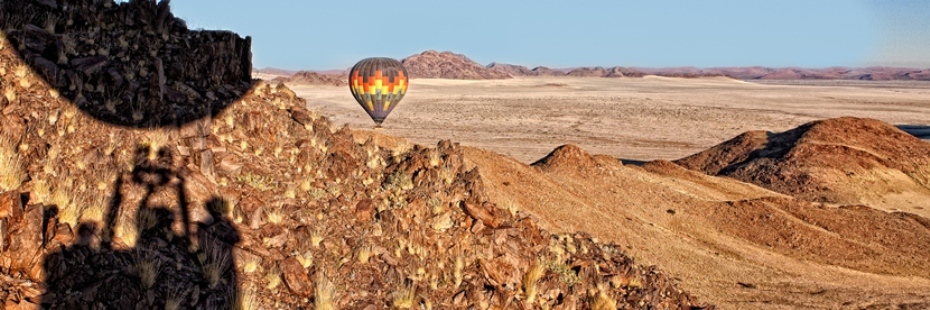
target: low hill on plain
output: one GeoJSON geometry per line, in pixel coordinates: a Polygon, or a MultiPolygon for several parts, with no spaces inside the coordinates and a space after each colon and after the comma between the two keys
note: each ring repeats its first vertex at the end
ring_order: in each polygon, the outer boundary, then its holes
{"type": "Polygon", "coordinates": [[[491,70],[475,62],[464,55],[447,52],[440,52],[428,50],[421,53],[404,58],[401,62],[407,70],[411,78],[430,78],[453,79],[470,79],[474,80],[489,79],[498,79],[511,78],[510,74],[499,71],[491,70]]]}
{"type": "Polygon", "coordinates": [[[863,204],[889,211],[902,210],[930,217],[930,210],[925,209],[930,198],[930,144],[889,124],[875,120],[849,117],[811,122],[792,130],[779,133],[756,131],[748,132],[702,152],[674,161],[682,166],[711,175],[726,176],[806,200],[836,204],[863,204]]]}

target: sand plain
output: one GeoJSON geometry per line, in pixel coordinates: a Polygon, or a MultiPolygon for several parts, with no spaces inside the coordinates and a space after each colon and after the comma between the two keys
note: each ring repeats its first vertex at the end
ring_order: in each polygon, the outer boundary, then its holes
{"type": "MultiPolygon", "coordinates": [[[[384,123],[383,134],[405,138],[415,143],[432,145],[443,138],[507,155],[525,163],[530,163],[543,157],[560,144],[576,144],[592,154],[602,154],[629,160],[677,159],[705,149],[749,130],[783,131],[813,120],[845,116],[874,118],[897,125],[911,125],[921,129],[930,126],[930,82],[788,81],[758,83],[722,78],[685,79],[648,76],[644,78],[523,77],[504,80],[467,81],[463,80],[413,79],[408,94],[384,123]]],[[[309,85],[288,85],[300,96],[307,100],[308,107],[328,117],[338,126],[347,125],[354,129],[373,128],[373,123],[351,96],[345,87],[309,85]]]]}

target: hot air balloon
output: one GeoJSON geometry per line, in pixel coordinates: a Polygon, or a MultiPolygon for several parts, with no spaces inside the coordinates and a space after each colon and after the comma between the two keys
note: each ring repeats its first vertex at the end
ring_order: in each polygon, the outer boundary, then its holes
{"type": "Polygon", "coordinates": [[[384,120],[391,112],[405,95],[408,85],[408,77],[407,72],[400,62],[395,59],[380,57],[362,59],[350,70],[348,81],[350,90],[356,100],[369,115],[379,129],[384,120]]]}

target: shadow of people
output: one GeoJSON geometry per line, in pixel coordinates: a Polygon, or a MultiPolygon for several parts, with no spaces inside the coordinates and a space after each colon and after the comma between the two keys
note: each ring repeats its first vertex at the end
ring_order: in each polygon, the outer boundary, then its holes
{"type": "Polygon", "coordinates": [[[47,255],[44,264],[46,279],[46,293],[42,295],[40,306],[49,309],[227,309],[236,306],[239,293],[233,251],[240,238],[239,233],[224,215],[229,205],[223,198],[215,196],[204,204],[213,218],[197,224],[196,235],[191,234],[183,176],[169,167],[172,161],[170,153],[162,149],[153,157],[148,156],[150,149],[144,147],[137,150],[137,163],[131,172],[124,173],[116,179],[111,201],[105,213],[105,223],[84,222],[79,225],[73,244],[47,255]],[[125,193],[134,186],[145,188],[137,206],[127,200],[125,193]],[[161,197],[177,197],[177,204],[172,206],[161,204],[161,197]]]}
{"type": "Polygon", "coordinates": [[[0,1],[0,30],[10,42],[16,55],[46,82],[88,115],[110,124],[125,127],[147,128],[179,126],[219,113],[251,88],[251,37],[242,38],[230,31],[190,31],[183,20],[172,16],[168,0],[134,0],[117,3],[112,0],[95,1],[83,0],[59,0],[55,1],[0,1]]]}

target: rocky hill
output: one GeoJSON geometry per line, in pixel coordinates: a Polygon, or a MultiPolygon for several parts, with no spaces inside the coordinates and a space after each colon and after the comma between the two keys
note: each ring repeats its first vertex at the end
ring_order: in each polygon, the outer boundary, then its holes
{"type": "MultiPolygon", "coordinates": [[[[128,127],[90,116],[19,57],[13,44],[0,37],[0,119],[0,303],[6,309],[162,308],[175,309],[259,308],[374,309],[487,308],[694,309],[698,302],[657,268],[639,265],[616,245],[601,242],[583,233],[550,234],[524,213],[490,201],[478,169],[465,165],[463,148],[446,140],[433,148],[418,146],[403,148],[373,137],[360,140],[349,128],[336,129],[325,118],[305,110],[306,102],[281,84],[273,85],[258,81],[222,109],[174,126],[128,127]]],[[[108,0],[99,7],[41,0],[27,12],[36,15],[16,15],[29,23],[56,16],[57,10],[116,8],[138,13],[168,10],[152,1],[136,0],[118,5],[108,0]]],[[[99,31],[140,32],[151,24],[123,18],[124,23],[108,24],[99,31]]],[[[146,114],[136,121],[146,124],[159,114],[146,114]]],[[[164,59],[165,68],[177,65],[168,58],[164,59]]]]}
{"type": "Polygon", "coordinates": [[[920,214],[927,213],[920,210],[930,196],[930,144],[923,141],[889,124],[875,120],[846,117],[812,122],[795,129],[780,133],[756,131],[748,132],[707,150],[675,161],[682,166],[709,174],[730,177],[808,200],[842,204],[865,204],[878,207],[894,205],[901,210],[902,204],[920,214]],[[916,194],[901,195],[902,191],[916,194]]]}
{"type": "Polygon", "coordinates": [[[326,74],[310,71],[300,71],[298,72],[286,77],[281,77],[273,79],[272,82],[276,82],[287,83],[297,85],[321,85],[344,86],[348,85],[346,74],[326,74]]]}
{"type": "Polygon", "coordinates": [[[581,68],[577,68],[570,71],[566,74],[567,76],[584,77],[641,77],[645,74],[633,69],[621,67],[613,67],[609,68],[597,67],[583,67],[581,68]]]}
{"type": "Polygon", "coordinates": [[[528,76],[533,75],[533,70],[532,70],[525,66],[497,63],[491,63],[485,67],[493,71],[498,72],[509,75],[514,76],[528,76]]]}
{"type": "Polygon", "coordinates": [[[455,79],[503,79],[512,77],[508,73],[489,69],[475,62],[463,55],[446,52],[440,52],[429,50],[422,53],[410,56],[401,61],[404,66],[407,70],[412,78],[432,78],[455,79]]]}
{"type": "Polygon", "coordinates": [[[498,63],[491,63],[486,68],[508,74],[512,76],[564,76],[567,72],[563,70],[556,70],[544,66],[540,66],[530,69],[524,66],[498,63]]]}

